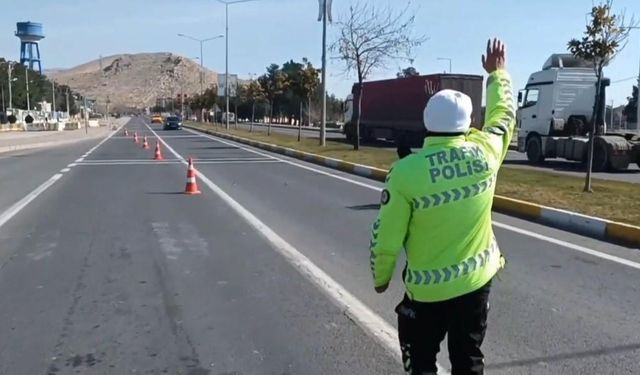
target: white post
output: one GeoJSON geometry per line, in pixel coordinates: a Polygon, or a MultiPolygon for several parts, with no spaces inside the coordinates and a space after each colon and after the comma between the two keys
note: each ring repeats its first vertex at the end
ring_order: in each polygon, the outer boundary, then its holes
{"type": "Polygon", "coordinates": [[[326,43],[327,35],[327,0],[322,0],[322,20],[323,24],[322,43],[322,61],[321,84],[321,91],[322,95],[321,104],[321,118],[320,141],[320,146],[326,146],[326,53],[327,48],[326,43]]]}

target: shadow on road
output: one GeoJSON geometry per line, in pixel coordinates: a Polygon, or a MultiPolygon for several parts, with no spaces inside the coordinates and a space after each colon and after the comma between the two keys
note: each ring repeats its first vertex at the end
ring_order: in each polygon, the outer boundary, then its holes
{"type": "Polygon", "coordinates": [[[640,349],[640,343],[635,343],[633,344],[629,344],[616,346],[605,348],[594,349],[580,352],[568,353],[554,355],[543,357],[538,357],[511,361],[507,362],[490,364],[485,367],[488,370],[500,370],[523,366],[534,365],[542,363],[556,362],[566,360],[585,358],[608,355],[623,352],[635,351],[640,349]]]}
{"type": "Polygon", "coordinates": [[[347,208],[354,210],[376,210],[380,209],[380,204],[368,204],[364,205],[348,206],[347,208]]]}

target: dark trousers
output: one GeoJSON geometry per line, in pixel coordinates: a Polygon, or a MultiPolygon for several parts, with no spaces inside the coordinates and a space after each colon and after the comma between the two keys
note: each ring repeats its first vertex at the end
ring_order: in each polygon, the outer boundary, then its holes
{"type": "Polygon", "coordinates": [[[451,375],[480,375],[484,373],[484,357],[480,348],[484,338],[487,326],[486,322],[489,308],[489,297],[491,281],[481,288],[471,293],[450,300],[430,303],[412,301],[406,296],[396,309],[398,316],[398,329],[404,367],[407,373],[413,375],[429,375],[437,373],[436,356],[440,349],[440,345],[446,334],[448,339],[448,349],[452,368],[451,375]]]}

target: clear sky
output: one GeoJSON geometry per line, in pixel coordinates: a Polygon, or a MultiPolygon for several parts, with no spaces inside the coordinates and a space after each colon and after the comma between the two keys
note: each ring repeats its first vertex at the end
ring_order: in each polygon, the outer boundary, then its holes
{"type": "MultiPolygon", "coordinates": [[[[14,35],[15,22],[29,20],[43,23],[46,37],[40,44],[44,68],[71,67],[104,56],[121,53],[154,52],[171,52],[190,57],[199,56],[199,44],[179,37],[177,32],[203,38],[224,33],[224,6],[215,0],[2,0],[0,12],[0,56],[18,59],[19,41],[14,35]]],[[[551,53],[566,51],[566,43],[570,38],[580,36],[584,29],[586,14],[594,2],[587,0],[412,0],[412,6],[416,13],[415,33],[425,35],[430,39],[415,51],[415,66],[421,74],[440,72],[448,68],[448,61],[437,61],[437,57],[453,58],[453,73],[481,74],[480,56],[488,37],[498,36],[504,39],[509,49],[509,68],[514,78],[515,90],[521,88],[531,72],[538,70],[551,53]]],[[[247,77],[249,73],[261,74],[268,64],[306,57],[319,66],[321,53],[321,24],[317,22],[318,0],[258,0],[254,2],[233,5],[229,7],[230,71],[247,77]]],[[[626,48],[606,70],[606,75],[614,81],[637,76],[640,56],[640,29],[633,32],[626,48]]],[[[342,75],[342,63],[332,60],[328,69],[328,90],[340,97],[347,96],[354,77],[342,75]]],[[[224,38],[205,43],[204,62],[207,67],[220,72],[224,71],[224,38]]],[[[608,104],[613,99],[617,105],[622,104],[630,94],[633,80],[613,84],[609,91],[608,104]]],[[[640,17],[640,0],[615,0],[614,8],[640,17]]],[[[405,62],[391,63],[387,70],[377,72],[373,78],[392,77],[405,62]]],[[[339,17],[354,0],[333,0],[334,18],[339,17]]],[[[406,0],[367,0],[376,4],[402,7],[406,0]]],[[[336,35],[335,25],[329,28],[329,41],[336,35]]]]}

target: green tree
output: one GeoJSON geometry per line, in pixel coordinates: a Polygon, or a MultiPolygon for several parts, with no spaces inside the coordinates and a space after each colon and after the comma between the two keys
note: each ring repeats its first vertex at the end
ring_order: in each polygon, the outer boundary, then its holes
{"type": "MultiPolygon", "coordinates": [[[[5,93],[5,106],[18,108],[27,109],[26,72],[26,68],[18,63],[5,60],[0,57],[0,83],[5,93]],[[8,91],[8,83],[9,65],[12,66],[11,71],[12,83],[11,81],[12,95],[12,103],[9,103],[8,91]]],[[[52,81],[45,76],[33,70],[29,70],[28,74],[29,80],[29,102],[31,109],[35,109],[38,102],[45,101],[51,103],[53,98],[53,88],[52,81]]],[[[53,110],[66,112],[67,108],[66,103],[66,96],[69,92],[69,108],[72,115],[78,112],[75,102],[72,98],[74,93],[68,86],[55,84],[55,100],[56,106],[53,110]]]]}
{"type": "Polygon", "coordinates": [[[410,66],[406,68],[397,73],[397,78],[404,78],[408,77],[419,76],[420,74],[414,67],[410,66]]]}
{"type": "Polygon", "coordinates": [[[365,0],[361,0],[349,8],[349,12],[341,18],[338,24],[339,29],[337,38],[330,48],[346,65],[345,72],[355,72],[358,80],[355,108],[356,114],[355,129],[354,149],[358,151],[360,144],[360,119],[362,98],[364,94],[363,83],[371,73],[378,69],[384,68],[389,61],[398,60],[412,61],[411,56],[413,48],[422,44],[426,39],[421,36],[415,37],[411,35],[416,16],[409,14],[409,5],[398,11],[389,6],[385,8],[381,8],[365,0]]]}
{"type": "Polygon", "coordinates": [[[617,15],[612,13],[612,6],[613,0],[606,0],[591,8],[591,19],[581,39],[573,39],[568,42],[568,50],[576,57],[592,63],[597,78],[595,98],[591,120],[591,128],[589,133],[587,167],[584,190],[586,192],[592,192],[591,177],[593,167],[594,147],[594,141],[597,130],[596,115],[600,106],[603,69],[624,47],[630,31],[635,24],[633,18],[629,24],[626,24],[624,12],[617,15]]]}
{"type": "MultiPolygon", "coordinates": [[[[204,90],[203,94],[197,94],[193,95],[190,101],[189,106],[192,111],[200,113],[202,117],[203,110],[207,111],[213,109],[219,99],[217,93],[218,89],[216,85],[214,85],[204,90]]],[[[202,120],[205,120],[204,115],[202,120]]]]}
{"type": "MultiPolygon", "coordinates": [[[[307,58],[303,58],[302,63],[295,63],[292,61],[283,65],[283,70],[286,72],[289,79],[289,90],[296,99],[295,103],[299,109],[298,122],[298,141],[301,141],[301,127],[303,120],[303,115],[302,111],[304,101],[308,104],[307,110],[310,114],[310,108],[311,96],[320,85],[319,70],[313,67],[307,58]]],[[[290,112],[292,116],[290,117],[295,117],[295,110],[290,112]]]]}
{"type": "Polygon", "coordinates": [[[288,76],[280,68],[278,64],[271,64],[267,69],[266,73],[258,78],[259,83],[269,104],[270,109],[270,113],[268,125],[268,135],[271,135],[271,124],[274,111],[273,109],[276,98],[284,93],[288,86],[288,76]]]}

